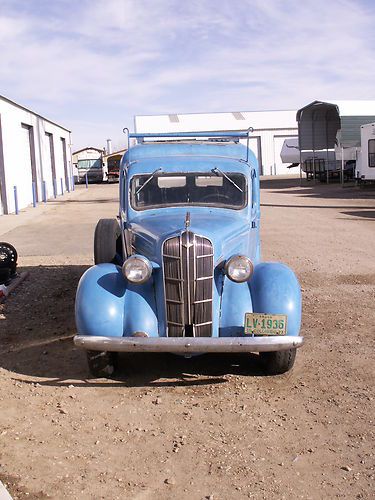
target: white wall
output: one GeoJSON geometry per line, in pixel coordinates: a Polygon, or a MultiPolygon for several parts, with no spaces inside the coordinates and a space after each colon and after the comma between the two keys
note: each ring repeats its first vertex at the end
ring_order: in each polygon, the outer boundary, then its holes
{"type": "MultiPolygon", "coordinates": [[[[5,100],[0,97],[0,109],[3,149],[7,204],[9,213],[15,212],[14,185],[17,189],[19,209],[25,208],[33,202],[32,189],[32,174],[28,130],[24,128],[22,124],[32,127],[35,158],[36,186],[39,203],[43,198],[43,181],[45,181],[47,199],[52,197],[54,193],[50,153],[50,142],[46,132],[52,134],[54,150],[57,195],[61,194],[61,179],[63,179],[63,191],[72,188],[72,175],[70,141],[70,132],[33,113],[5,100]],[[68,178],[66,179],[64,167],[62,142],[61,138],[65,139],[68,178]]],[[[4,212],[0,205],[0,215],[4,212]]]]}
{"type": "Polygon", "coordinates": [[[298,136],[298,131],[296,119],[296,111],[263,111],[234,113],[230,112],[216,113],[204,113],[169,115],[141,116],[135,116],[135,131],[140,133],[153,132],[180,132],[203,131],[245,130],[251,127],[253,128],[249,145],[258,159],[258,149],[260,149],[263,174],[268,175],[291,173],[281,161],[280,154],[283,140],[288,137],[298,136]]]}

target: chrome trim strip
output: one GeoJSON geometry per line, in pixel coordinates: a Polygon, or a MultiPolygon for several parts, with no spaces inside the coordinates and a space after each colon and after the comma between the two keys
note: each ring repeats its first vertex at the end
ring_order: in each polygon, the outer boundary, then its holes
{"type": "Polygon", "coordinates": [[[286,350],[300,347],[304,342],[303,337],[280,336],[270,337],[161,337],[113,337],[97,336],[75,335],[74,340],[75,346],[89,350],[119,352],[156,352],[191,353],[240,352],[266,352],[286,350]]]}
{"type": "MultiPolygon", "coordinates": [[[[186,263],[187,277],[186,281],[187,289],[187,299],[188,325],[192,324],[192,319],[191,315],[192,311],[191,297],[190,282],[190,247],[191,249],[190,242],[190,231],[186,230],[181,236],[181,242],[184,234],[186,234],[186,263]]],[[[195,236],[193,236],[193,246],[192,244],[193,252],[193,263],[194,267],[193,276],[193,280],[195,280],[195,236]]],[[[195,337],[195,330],[193,327],[193,334],[195,337]]],[[[184,334],[185,336],[185,331],[184,334]]]]}
{"type": "MultiPolygon", "coordinates": [[[[183,281],[184,283],[183,276],[183,261],[182,257],[183,253],[182,242],[182,238],[180,235],[179,240],[179,253],[180,273],[180,277],[181,281],[179,284],[179,292],[180,296],[179,298],[181,302],[181,315],[183,327],[183,335],[184,333],[184,325],[186,324],[185,315],[185,310],[183,300],[183,281]]],[[[168,317],[166,314],[167,323],[168,325],[168,317]]],[[[163,260],[163,265],[164,263],[164,258],[163,260]]],[[[167,239],[166,241],[163,243],[166,243],[167,239]]]]}

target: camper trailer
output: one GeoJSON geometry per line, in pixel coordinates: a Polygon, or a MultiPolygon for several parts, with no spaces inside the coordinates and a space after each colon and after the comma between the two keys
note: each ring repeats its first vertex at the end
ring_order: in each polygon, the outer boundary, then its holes
{"type": "MultiPolygon", "coordinates": [[[[339,178],[342,167],[342,147],[337,147],[333,150],[304,151],[300,152],[299,147],[298,138],[289,138],[284,141],[281,151],[280,156],[283,163],[289,163],[288,170],[299,166],[302,159],[301,169],[306,175],[307,179],[312,179],[315,177],[322,181],[327,180],[327,171],[330,178],[339,178]]],[[[356,153],[357,148],[345,148],[344,153],[344,169],[343,167],[344,180],[348,180],[353,178],[356,153]]]]}
{"type": "Polygon", "coordinates": [[[368,181],[375,182],[375,123],[370,123],[361,126],[361,150],[358,154],[356,169],[356,178],[362,182],[366,182],[368,181]]]}
{"type": "Polygon", "coordinates": [[[282,162],[291,164],[287,168],[291,169],[299,166],[302,159],[301,169],[306,175],[308,179],[315,177],[325,181],[328,170],[331,178],[339,170],[339,166],[336,161],[335,152],[331,150],[327,151],[304,151],[300,152],[298,138],[289,138],[284,141],[280,155],[282,162]]]}

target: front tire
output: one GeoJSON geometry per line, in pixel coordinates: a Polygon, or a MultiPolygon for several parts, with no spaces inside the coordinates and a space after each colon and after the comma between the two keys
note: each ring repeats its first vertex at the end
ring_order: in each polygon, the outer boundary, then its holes
{"type": "Polygon", "coordinates": [[[289,350],[270,352],[261,352],[260,356],[264,369],[268,375],[276,375],[285,373],[292,369],[295,361],[296,355],[296,349],[289,349],[289,350]]]}
{"type": "Polygon", "coordinates": [[[117,353],[110,352],[104,351],[87,351],[87,358],[89,370],[92,376],[96,378],[109,378],[114,375],[117,369],[117,353]]]}
{"type": "Polygon", "coordinates": [[[116,219],[100,219],[96,225],[94,237],[94,258],[95,264],[106,263],[117,263],[117,255],[122,253],[121,231],[120,227],[116,219]]]}

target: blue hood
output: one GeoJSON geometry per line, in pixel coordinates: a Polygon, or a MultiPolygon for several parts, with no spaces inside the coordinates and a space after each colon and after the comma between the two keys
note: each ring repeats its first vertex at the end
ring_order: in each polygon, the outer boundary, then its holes
{"type": "MultiPolygon", "coordinates": [[[[254,260],[255,256],[257,234],[255,230],[251,230],[249,222],[245,215],[238,211],[212,209],[199,207],[199,210],[189,209],[191,220],[189,230],[196,234],[206,237],[212,241],[214,248],[215,264],[235,254],[245,254],[254,260]]],[[[137,253],[147,256],[151,260],[161,264],[161,248],[164,240],[185,231],[185,217],[187,212],[186,208],[165,209],[167,210],[148,211],[136,216],[129,225],[134,237],[134,245],[137,253]]]]}

